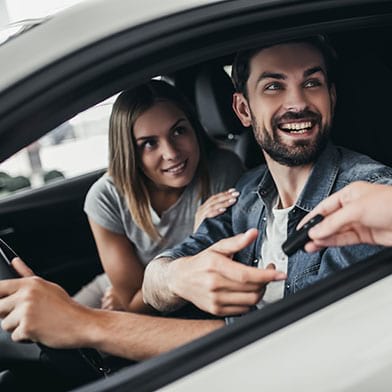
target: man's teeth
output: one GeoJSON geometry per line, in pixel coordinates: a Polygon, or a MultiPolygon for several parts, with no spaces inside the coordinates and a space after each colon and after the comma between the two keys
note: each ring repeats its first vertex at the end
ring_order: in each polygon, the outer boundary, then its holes
{"type": "Polygon", "coordinates": [[[309,120],[308,122],[294,123],[288,123],[284,124],[280,127],[283,131],[284,130],[296,133],[304,133],[309,129],[312,127],[312,123],[309,120]]]}
{"type": "Polygon", "coordinates": [[[175,174],[181,171],[185,166],[185,162],[183,162],[178,165],[169,169],[164,170],[167,171],[167,172],[175,174]]]}

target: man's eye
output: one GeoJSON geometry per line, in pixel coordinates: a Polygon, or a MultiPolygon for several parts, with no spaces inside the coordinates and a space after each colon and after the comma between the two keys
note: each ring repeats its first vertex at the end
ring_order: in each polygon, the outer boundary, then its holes
{"type": "Polygon", "coordinates": [[[265,86],[265,91],[272,91],[281,90],[283,88],[281,84],[276,82],[272,83],[271,83],[265,86]]]}
{"type": "Polygon", "coordinates": [[[305,82],[304,86],[305,88],[309,88],[321,86],[321,82],[319,80],[311,79],[313,80],[309,80],[305,82]]]}

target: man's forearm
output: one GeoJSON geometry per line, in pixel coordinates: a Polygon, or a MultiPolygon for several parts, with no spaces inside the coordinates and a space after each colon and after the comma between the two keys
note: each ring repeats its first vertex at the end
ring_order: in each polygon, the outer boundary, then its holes
{"type": "Polygon", "coordinates": [[[84,342],[90,346],[110,354],[138,361],[146,359],[163,353],[211,332],[223,326],[224,322],[220,320],[189,320],[149,316],[122,312],[113,312],[98,310],[94,310],[95,313],[92,318],[92,330],[89,331],[88,337],[88,341],[84,342]]]}
{"type": "Polygon", "coordinates": [[[185,300],[177,296],[172,290],[170,284],[172,277],[170,275],[172,272],[171,265],[174,261],[169,258],[160,258],[150,262],[146,268],[142,288],[144,302],[149,305],[162,312],[168,312],[176,310],[185,304],[185,300]]]}

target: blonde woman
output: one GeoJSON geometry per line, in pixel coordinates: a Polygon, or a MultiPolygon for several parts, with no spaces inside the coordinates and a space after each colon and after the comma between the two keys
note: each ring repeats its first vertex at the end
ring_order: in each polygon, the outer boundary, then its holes
{"type": "Polygon", "coordinates": [[[242,164],[236,155],[226,150],[219,149],[209,140],[192,108],[181,94],[172,86],[164,82],[155,80],[122,93],[114,104],[110,119],[109,134],[109,171],[93,185],[87,194],[85,208],[105,272],[75,295],[75,300],[88,306],[137,312],[149,312],[148,307],[142,302],[141,289],[145,265],[163,250],[180,242],[197,228],[204,219],[221,214],[235,202],[238,195],[233,186],[242,173],[242,164]]]}

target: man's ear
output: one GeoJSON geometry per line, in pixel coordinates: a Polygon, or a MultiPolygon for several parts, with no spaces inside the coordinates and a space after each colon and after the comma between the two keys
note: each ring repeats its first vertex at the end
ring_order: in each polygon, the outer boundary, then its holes
{"type": "Polygon", "coordinates": [[[242,93],[234,93],[233,96],[232,107],[237,116],[243,125],[244,127],[248,127],[252,125],[252,119],[251,112],[248,101],[247,100],[242,93]]]}

